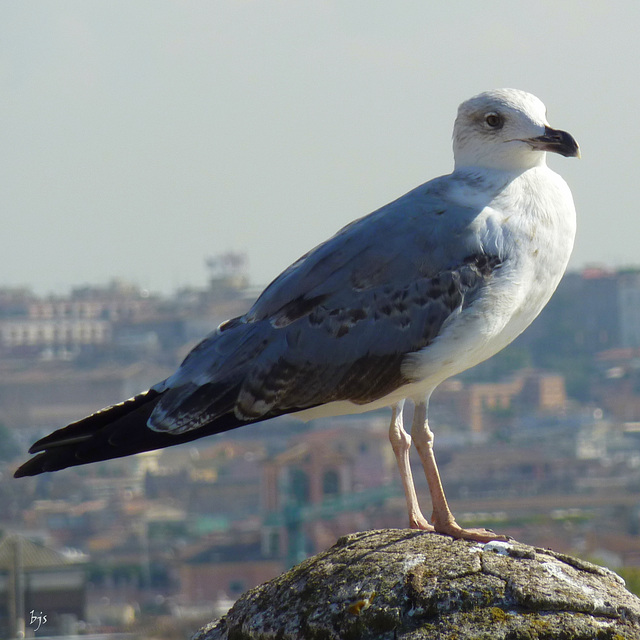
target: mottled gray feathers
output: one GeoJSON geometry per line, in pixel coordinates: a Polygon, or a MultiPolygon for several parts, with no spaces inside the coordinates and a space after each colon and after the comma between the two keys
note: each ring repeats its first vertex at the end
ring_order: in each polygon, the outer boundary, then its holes
{"type": "MultiPolygon", "coordinates": [[[[341,400],[364,404],[384,396],[410,381],[401,371],[405,356],[428,346],[438,335],[448,317],[472,303],[477,293],[500,264],[499,257],[480,254],[464,257],[456,267],[408,281],[400,287],[389,282],[360,289],[352,288],[348,296],[325,293],[308,297],[300,296],[283,305],[270,317],[258,317],[255,306],[246,316],[222,325],[203,347],[198,359],[199,380],[176,380],[160,401],[151,421],[154,428],[178,433],[201,426],[232,410],[238,419],[255,420],[341,400]],[[202,379],[202,360],[205,356],[212,363],[208,379],[202,379]]],[[[183,366],[187,375],[190,363],[188,359],[183,366]]]]}

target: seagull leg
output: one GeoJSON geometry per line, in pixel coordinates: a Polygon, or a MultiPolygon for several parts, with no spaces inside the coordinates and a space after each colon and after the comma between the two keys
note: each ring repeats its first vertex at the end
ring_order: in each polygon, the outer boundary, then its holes
{"type": "Polygon", "coordinates": [[[403,410],[404,400],[393,407],[389,436],[390,442],[395,455],[403,485],[408,509],[410,528],[430,531],[434,531],[434,527],[426,520],[421,511],[418,502],[412,475],[409,456],[411,444],[411,437],[403,427],[403,410]]]}
{"type": "Polygon", "coordinates": [[[494,540],[509,540],[506,536],[496,534],[488,529],[464,529],[458,525],[448,505],[441,482],[433,450],[434,435],[429,427],[427,417],[427,401],[419,403],[416,402],[411,434],[422,462],[429,488],[433,509],[431,520],[436,532],[452,536],[457,539],[461,538],[481,542],[488,542],[494,540]]]}

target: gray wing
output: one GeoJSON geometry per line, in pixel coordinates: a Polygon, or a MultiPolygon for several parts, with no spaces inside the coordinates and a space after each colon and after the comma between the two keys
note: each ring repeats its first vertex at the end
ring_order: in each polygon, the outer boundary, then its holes
{"type": "Polygon", "coordinates": [[[227,322],[197,346],[163,387],[165,391],[149,422],[153,429],[178,433],[198,428],[229,412],[250,422],[339,400],[363,404],[384,396],[409,381],[402,372],[402,363],[407,355],[426,347],[437,337],[446,320],[470,304],[500,265],[502,257],[482,245],[481,235],[469,229],[480,210],[453,205],[430,189],[431,181],[373,213],[354,222],[297,261],[270,284],[245,316],[227,322]]]}

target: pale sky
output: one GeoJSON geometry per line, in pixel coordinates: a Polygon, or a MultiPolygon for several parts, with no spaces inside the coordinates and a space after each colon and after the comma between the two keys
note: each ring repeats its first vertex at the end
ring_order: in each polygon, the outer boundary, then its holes
{"type": "Polygon", "coordinates": [[[640,163],[639,3],[579,1],[497,2],[334,0],[79,0],[36,2],[4,0],[0,4],[0,287],[26,285],[40,293],[68,291],[73,286],[121,278],[164,294],[183,286],[203,286],[206,280],[205,257],[230,250],[248,253],[253,284],[266,284],[295,259],[348,223],[452,168],[451,131],[458,103],[481,91],[502,86],[535,92],[546,104],[551,125],[571,132],[581,145],[582,160],[552,157],[549,163],[571,185],[578,211],[579,229],[571,267],[595,263],[613,266],[639,265],[640,209],[634,198],[640,163]]]}

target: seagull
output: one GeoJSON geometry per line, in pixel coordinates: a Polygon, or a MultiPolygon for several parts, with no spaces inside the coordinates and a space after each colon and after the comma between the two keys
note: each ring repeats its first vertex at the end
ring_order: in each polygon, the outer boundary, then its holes
{"type": "Polygon", "coordinates": [[[351,223],[291,265],[266,288],[246,314],[224,322],[189,353],[175,373],[139,395],[90,415],[37,441],[30,449],[33,456],[14,473],[18,478],[175,445],[287,414],[306,420],[391,407],[390,440],[404,485],[410,527],[482,542],[506,539],[487,529],[465,529],[458,525],[447,504],[433,451],[434,437],[428,422],[428,401],[434,389],[446,379],[477,364],[503,349],[533,321],[553,294],[565,270],[574,242],[576,214],[569,186],[545,164],[547,152],[579,158],[579,146],[569,133],[549,127],[544,104],[535,96],[512,88],[484,92],[460,104],[453,132],[454,172],[432,179],[376,211],[351,223]],[[414,442],[427,479],[432,505],[430,522],[423,516],[418,503],[408,456],[414,442]],[[408,399],[415,405],[410,436],[403,424],[403,403],[408,399]]]}

